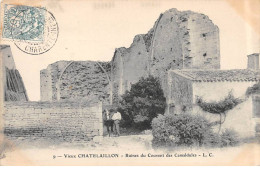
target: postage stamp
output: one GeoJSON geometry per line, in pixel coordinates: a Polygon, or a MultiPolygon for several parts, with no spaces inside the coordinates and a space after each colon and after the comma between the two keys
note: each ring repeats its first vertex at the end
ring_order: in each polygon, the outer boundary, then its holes
{"type": "Polygon", "coordinates": [[[16,40],[22,40],[39,41],[43,41],[44,39],[45,16],[46,11],[45,9],[27,6],[15,5],[7,5],[6,3],[5,8],[4,17],[3,38],[11,39],[16,40]]]}
{"type": "Polygon", "coordinates": [[[5,4],[3,31],[2,37],[6,40],[12,40],[17,47],[22,51],[28,54],[35,55],[43,54],[51,49],[55,44],[57,40],[58,36],[58,25],[56,20],[53,14],[49,11],[44,8],[28,6],[18,5],[13,5],[7,4],[6,6],[5,4]]]}

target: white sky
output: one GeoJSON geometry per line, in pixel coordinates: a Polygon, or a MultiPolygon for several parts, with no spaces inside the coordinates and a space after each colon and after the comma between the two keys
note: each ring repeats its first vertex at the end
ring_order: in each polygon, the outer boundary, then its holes
{"type": "Polygon", "coordinates": [[[221,0],[199,0],[195,1],[183,0],[172,1],[168,0],[161,1],[147,0],[124,0],[88,1],[81,0],[72,2],[67,0],[57,3],[50,1],[46,4],[46,8],[53,13],[58,23],[60,32],[57,42],[51,50],[41,55],[32,55],[26,54],[18,49],[12,42],[8,41],[1,43],[10,44],[17,68],[22,76],[30,100],[35,101],[40,100],[40,70],[45,68],[50,64],[59,60],[93,60],[110,61],[113,55],[115,49],[124,46],[129,47],[132,42],[135,35],[147,33],[161,13],[171,8],[176,8],[179,10],[190,10],[208,15],[214,24],[218,25],[220,32],[220,41],[221,69],[246,68],[248,54],[259,52],[260,40],[259,36],[238,14],[229,4],[221,0]]]}

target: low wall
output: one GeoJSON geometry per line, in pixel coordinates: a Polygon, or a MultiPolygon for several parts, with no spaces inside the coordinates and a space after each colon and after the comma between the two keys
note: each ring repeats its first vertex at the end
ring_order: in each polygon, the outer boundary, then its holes
{"type": "Polygon", "coordinates": [[[5,135],[9,138],[13,139],[17,138],[30,139],[45,139],[56,140],[59,142],[90,141],[94,136],[99,136],[103,135],[102,108],[102,103],[82,104],[78,103],[58,102],[11,102],[9,103],[5,103],[4,124],[4,129],[5,135]]]}

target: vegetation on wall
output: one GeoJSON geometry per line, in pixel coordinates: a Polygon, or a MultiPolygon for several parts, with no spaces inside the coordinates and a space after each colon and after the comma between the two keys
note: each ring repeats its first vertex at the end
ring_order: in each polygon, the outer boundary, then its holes
{"type": "Polygon", "coordinates": [[[260,94],[260,82],[256,84],[255,84],[251,87],[248,88],[246,92],[246,96],[249,96],[253,94],[260,94]]]}
{"type": "Polygon", "coordinates": [[[236,98],[233,96],[232,92],[229,92],[228,96],[226,96],[223,100],[211,102],[207,102],[201,97],[197,97],[196,100],[197,104],[203,111],[214,114],[218,114],[220,116],[220,120],[216,122],[211,124],[211,125],[215,125],[219,124],[220,125],[219,130],[220,132],[221,126],[225,121],[226,115],[226,114],[228,111],[232,109],[236,106],[242,102],[242,99],[236,98]],[[223,120],[222,117],[222,116],[224,116],[223,120]]]}
{"type": "Polygon", "coordinates": [[[146,78],[141,78],[138,82],[132,85],[130,91],[127,91],[122,97],[118,108],[122,115],[123,120],[122,121],[122,125],[125,127],[134,127],[142,130],[151,128],[151,120],[159,114],[163,114],[165,110],[166,106],[166,99],[164,96],[163,91],[160,84],[159,79],[152,76],[150,76],[146,78]]]}

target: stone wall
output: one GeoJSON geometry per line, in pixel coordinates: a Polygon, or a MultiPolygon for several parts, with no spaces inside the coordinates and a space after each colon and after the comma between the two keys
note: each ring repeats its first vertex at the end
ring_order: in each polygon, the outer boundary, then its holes
{"type": "Polygon", "coordinates": [[[167,99],[167,104],[168,106],[167,113],[181,112],[185,112],[190,110],[192,109],[193,101],[193,90],[192,81],[181,76],[175,73],[169,71],[168,74],[168,80],[167,99]]]}
{"type": "Polygon", "coordinates": [[[44,69],[40,71],[40,93],[41,101],[48,101],[52,100],[52,96],[51,83],[51,77],[48,71],[48,69],[44,69]]]}
{"type": "Polygon", "coordinates": [[[193,14],[189,16],[188,22],[187,25],[187,29],[190,30],[189,33],[189,40],[186,44],[186,48],[187,52],[184,57],[185,58],[185,62],[187,63],[191,62],[188,66],[184,66],[187,68],[200,69],[220,69],[220,50],[219,31],[218,27],[213,24],[209,17],[203,14],[193,13],[193,14]]]}
{"type": "Polygon", "coordinates": [[[1,58],[3,61],[2,65],[1,66],[3,74],[2,79],[3,79],[2,82],[4,85],[4,100],[7,101],[28,101],[28,98],[26,90],[21,76],[19,72],[16,68],[12,53],[9,45],[0,45],[0,52],[1,58]]]}
{"type": "Polygon", "coordinates": [[[122,48],[116,49],[112,62],[112,75],[111,77],[113,85],[113,100],[130,88],[130,84],[136,83],[140,77],[144,77],[150,74],[159,78],[165,94],[167,93],[167,71],[171,69],[220,69],[219,30],[206,15],[188,11],[184,11],[182,12],[175,9],[170,9],[159,16],[152,29],[146,34],[135,36],[132,45],[128,48],[122,48]]]}
{"type": "MultiPolygon", "coordinates": [[[[111,66],[111,70],[105,70],[110,74],[111,80],[111,84],[105,80],[105,75],[103,71],[98,71],[95,62],[78,62],[62,69],[56,68],[59,62],[49,65],[47,69],[41,71],[41,100],[57,100],[61,99],[89,98],[108,101],[108,97],[114,103],[118,102],[120,95],[124,94],[126,90],[130,89],[132,84],[136,83],[141,77],[145,77],[150,74],[159,78],[165,95],[167,92],[167,71],[171,69],[220,69],[219,42],[219,30],[206,15],[197,13],[190,11],[179,11],[175,9],[170,9],[159,16],[152,29],[146,34],[135,35],[133,42],[129,48],[122,47],[115,50],[114,55],[111,62],[107,68],[111,66]],[[60,77],[60,72],[65,72],[61,79],[65,83],[59,81],[60,77]],[[75,83],[67,82],[73,79],[75,83]]],[[[71,63],[66,62],[67,65],[71,63]]]]}
{"type": "Polygon", "coordinates": [[[136,83],[141,77],[149,75],[148,74],[148,69],[149,65],[148,60],[149,58],[145,43],[145,41],[142,35],[137,35],[134,39],[134,43],[132,44],[130,48],[126,49],[127,48],[120,48],[116,49],[114,56],[111,62],[111,78],[113,86],[113,102],[117,102],[118,100],[118,96],[123,95],[126,90],[130,90],[131,84],[136,83]]]}
{"type": "Polygon", "coordinates": [[[4,110],[4,132],[7,137],[11,139],[29,139],[34,140],[41,139],[46,140],[51,140],[59,142],[85,141],[89,141],[95,136],[99,136],[103,135],[102,107],[102,103],[86,103],[60,102],[11,102],[9,103],[5,103],[4,110]]]}
{"type": "Polygon", "coordinates": [[[47,68],[40,71],[40,83],[41,101],[53,101],[57,100],[57,89],[56,84],[58,81],[60,75],[65,68],[71,61],[59,61],[49,65],[48,66],[47,68]]]}
{"type": "Polygon", "coordinates": [[[5,101],[28,101],[27,92],[26,94],[25,86],[24,86],[22,78],[18,70],[16,69],[10,69],[10,70],[6,67],[5,73],[6,77],[5,94],[5,101]]]}
{"type": "Polygon", "coordinates": [[[41,100],[44,101],[67,100],[91,100],[102,101],[107,104],[110,100],[110,89],[111,91],[110,82],[110,63],[105,62],[85,61],[59,61],[48,66],[47,69],[41,70],[41,100]]]}

